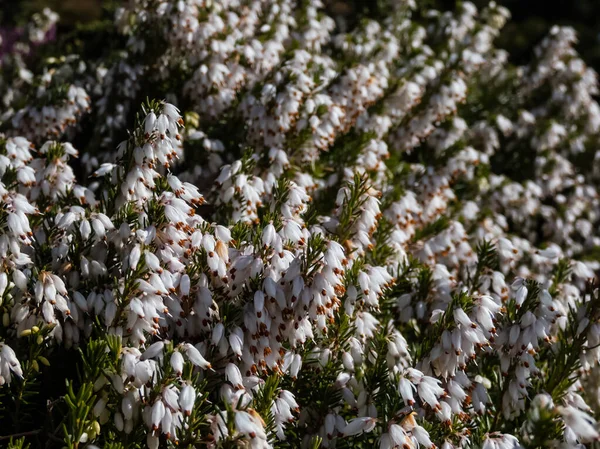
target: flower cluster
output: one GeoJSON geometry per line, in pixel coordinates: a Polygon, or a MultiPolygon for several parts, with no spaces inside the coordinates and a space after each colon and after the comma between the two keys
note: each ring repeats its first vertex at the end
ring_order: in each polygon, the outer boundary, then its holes
{"type": "Polygon", "coordinates": [[[493,41],[508,18],[508,11],[492,2],[480,12],[467,1],[450,13],[426,9],[409,0],[388,2],[389,16],[381,22],[365,18],[346,31],[319,0],[128,0],[94,30],[99,40],[66,36],[40,43],[57,18],[48,12],[34,18],[28,33],[0,58],[0,197],[0,430],[13,447],[124,448],[192,447],[215,448],[471,448],[579,448],[600,439],[596,416],[600,411],[600,291],[594,279],[600,270],[600,114],[596,74],[576,55],[574,31],[557,27],[540,43],[530,64],[515,68],[493,41]],[[24,49],[38,44],[42,63],[30,62],[24,49]]]}

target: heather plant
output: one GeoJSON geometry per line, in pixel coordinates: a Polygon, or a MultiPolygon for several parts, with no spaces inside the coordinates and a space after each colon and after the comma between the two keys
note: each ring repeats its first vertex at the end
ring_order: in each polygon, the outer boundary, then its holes
{"type": "Polygon", "coordinates": [[[110,20],[100,20],[66,35],[56,34],[56,15],[47,10],[38,14],[3,47],[0,62],[0,444],[12,448],[381,448],[590,448],[600,437],[596,416],[600,408],[600,291],[594,278],[600,270],[600,116],[596,74],[574,52],[575,34],[570,28],[554,27],[526,66],[514,66],[493,43],[510,14],[493,2],[480,11],[466,1],[449,13],[418,7],[412,0],[388,1],[385,18],[358,20],[356,26],[343,31],[318,0],[130,0],[119,5],[110,20]]]}

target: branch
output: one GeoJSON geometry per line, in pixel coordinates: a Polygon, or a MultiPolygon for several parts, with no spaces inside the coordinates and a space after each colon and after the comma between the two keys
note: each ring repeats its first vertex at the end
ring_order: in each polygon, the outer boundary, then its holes
{"type": "Polygon", "coordinates": [[[35,435],[41,432],[40,428],[39,430],[35,430],[24,432],[12,434],[13,435],[0,436],[0,440],[7,440],[7,439],[23,437],[35,435]]]}

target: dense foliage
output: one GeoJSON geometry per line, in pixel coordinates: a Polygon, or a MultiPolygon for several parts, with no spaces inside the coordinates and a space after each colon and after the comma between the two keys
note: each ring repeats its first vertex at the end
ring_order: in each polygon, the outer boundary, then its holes
{"type": "Polygon", "coordinates": [[[526,65],[515,67],[494,43],[509,14],[494,2],[480,10],[466,1],[447,13],[419,7],[410,0],[387,2],[385,17],[362,18],[345,33],[318,0],[130,0],[115,10],[114,20],[99,20],[68,34],[56,33],[57,15],[46,9],[23,27],[3,34],[0,70],[0,444],[13,448],[158,448],[320,448],[575,448],[591,445],[600,438],[595,417],[600,399],[600,293],[594,279],[600,268],[600,116],[596,74],[576,55],[574,30],[555,26],[526,65]]]}

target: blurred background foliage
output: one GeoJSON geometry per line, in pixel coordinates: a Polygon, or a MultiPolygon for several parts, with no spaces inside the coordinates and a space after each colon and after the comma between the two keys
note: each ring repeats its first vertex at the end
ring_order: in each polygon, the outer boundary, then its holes
{"type": "MultiPolygon", "coordinates": [[[[506,49],[510,53],[512,61],[518,64],[526,62],[531,56],[533,47],[545,36],[553,25],[571,26],[576,30],[579,37],[579,43],[577,49],[589,65],[600,71],[600,0],[497,0],[496,2],[506,7],[511,11],[512,19],[504,28],[498,42],[499,47],[506,49]]],[[[382,20],[386,16],[389,3],[402,0],[328,0],[329,8],[336,10],[347,18],[349,24],[364,15],[382,20]]],[[[415,0],[418,6],[423,9],[436,8],[442,10],[449,10],[454,9],[458,1],[454,0],[415,0]]],[[[471,0],[479,9],[489,4],[489,0],[471,0]]]]}
{"type": "MultiPolygon", "coordinates": [[[[512,12],[512,20],[508,23],[498,41],[499,46],[509,51],[513,62],[519,64],[528,60],[531,56],[532,48],[538,43],[554,24],[573,26],[579,35],[578,50],[589,65],[600,71],[600,0],[498,0],[512,12]]],[[[0,0],[0,24],[3,28],[12,27],[24,22],[32,13],[48,7],[59,13],[61,19],[59,31],[72,31],[78,27],[89,28],[90,23],[104,19],[109,19],[114,9],[122,0],[0,0]]],[[[341,18],[337,23],[344,28],[350,28],[362,17],[381,19],[386,16],[390,3],[403,0],[324,0],[330,13],[341,18]]],[[[415,0],[420,8],[427,9],[433,7],[443,10],[451,10],[456,6],[457,0],[415,0]]],[[[485,6],[489,0],[471,0],[479,7],[485,6]]]]}

